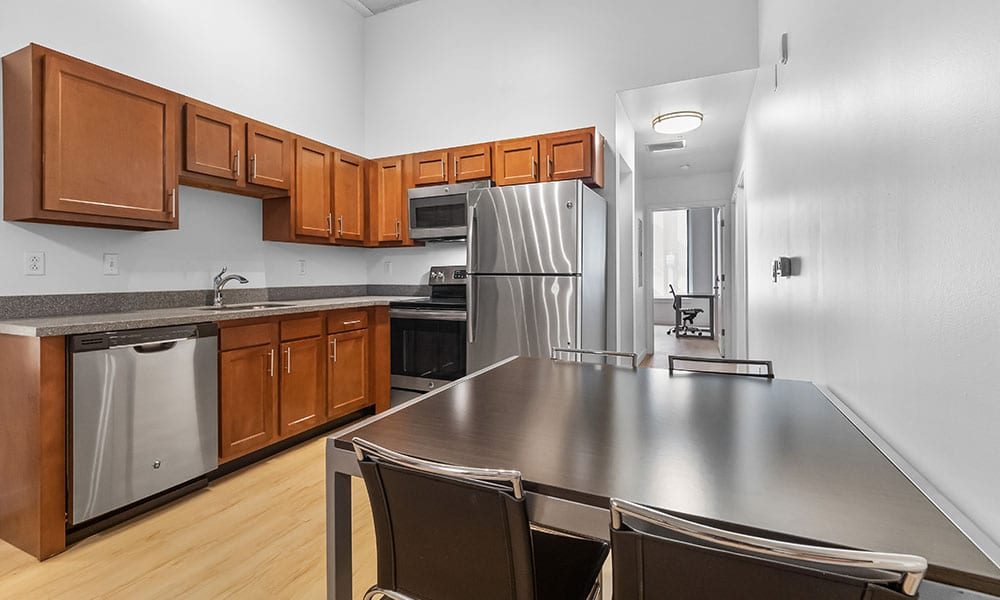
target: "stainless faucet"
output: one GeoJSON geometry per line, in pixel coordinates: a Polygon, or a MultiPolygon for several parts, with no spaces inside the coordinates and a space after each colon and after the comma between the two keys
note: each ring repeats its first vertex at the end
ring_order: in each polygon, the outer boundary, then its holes
{"type": "Polygon", "coordinates": [[[235,280],[242,284],[248,284],[249,282],[244,276],[234,274],[223,277],[228,270],[228,265],[221,270],[221,271],[214,279],[214,296],[213,307],[223,307],[222,291],[223,287],[229,282],[235,280]]]}

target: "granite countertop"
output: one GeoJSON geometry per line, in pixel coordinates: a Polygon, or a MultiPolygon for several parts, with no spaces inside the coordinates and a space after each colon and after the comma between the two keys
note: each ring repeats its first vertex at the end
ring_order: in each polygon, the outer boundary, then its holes
{"type": "Polygon", "coordinates": [[[214,322],[312,312],[334,309],[373,306],[386,306],[392,301],[410,299],[410,297],[392,296],[355,296],[320,299],[272,301],[283,306],[265,307],[253,307],[267,302],[251,303],[237,310],[213,310],[205,306],[153,309],[127,312],[41,317],[0,321],[0,334],[5,334],[35,337],[57,336],[206,322],[214,322]]]}

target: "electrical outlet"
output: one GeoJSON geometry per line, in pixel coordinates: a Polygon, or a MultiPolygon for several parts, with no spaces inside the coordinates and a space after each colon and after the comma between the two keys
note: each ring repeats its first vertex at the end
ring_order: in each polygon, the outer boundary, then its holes
{"type": "Polygon", "coordinates": [[[103,256],[103,271],[104,275],[116,276],[119,275],[119,255],[115,253],[105,253],[103,256]]]}
{"type": "Polygon", "coordinates": [[[306,275],[306,260],[302,259],[298,259],[298,274],[301,276],[306,275]]]}
{"type": "Polygon", "coordinates": [[[46,270],[45,263],[45,252],[26,252],[24,255],[24,274],[31,276],[40,276],[45,275],[46,270]]]}
{"type": "Polygon", "coordinates": [[[389,274],[391,274],[392,270],[392,265],[391,260],[387,259],[386,258],[383,262],[384,273],[388,275],[389,274]]]}

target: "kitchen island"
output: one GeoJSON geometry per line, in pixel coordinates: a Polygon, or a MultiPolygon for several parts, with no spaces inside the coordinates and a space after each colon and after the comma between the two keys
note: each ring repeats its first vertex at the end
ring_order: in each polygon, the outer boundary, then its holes
{"type": "Polygon", "coordinates": [[[616,497],[709,522],[869,550],[915,554],[926,557],[930,565],[921,591],[924,598],[957,598],[967,590],[1000,595],[1000,569],[827,398],[810,382],[717,375],[670,373],[665,370],[627,368],[516,357],[360,423],[328,440],[328,591],[331,598],[349,598],[351,586],[351,532],[350,476],[360,474],[350,440],[356,436],[395,450],[428,459],[476,467],[521,469],[532,520],[550,527],[608,539],[608,500],[616,497]]]}

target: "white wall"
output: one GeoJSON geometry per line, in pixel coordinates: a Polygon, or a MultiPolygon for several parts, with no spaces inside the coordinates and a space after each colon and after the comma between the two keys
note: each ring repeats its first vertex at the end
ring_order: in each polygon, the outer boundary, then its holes
{"type": "Polygon", "coordinates": [[[431,266],[465,265],[467,261],[466,246],[463,242],[449,242],[445,243],[430,243],[423,247],[390,249],[365,249],[367,280],[368,284],[388,284],[427,285],[429,280],[429,270],[431,266]]]}
{"type": "Polygon", "coordinates": [[[789,32],[791,55],[774,93],[767,77],[760,78],[752,103],[745,150],[748,198],[750,355],[773,360],[778,377],[811,379],[824,384],[854,409],[962,510],[996,540],[1000,540],[1000,454],[997,450],[997,427],[1000,422],[1000,357],[997,342],[1000,325],[997,235],[1000,189],[1000,78],[1000,3],[990,0],[945,3],[935,0],[887,0],[875,3],[862,0],[765,0],[761,1],[761,72],[773,67],[780,33],[789,32]],[[774,284],[770,280],[769,261],[777,255],[801,257],[801,275],[774,284]]]}
{"type": "Polygon", "coordinates": [[[689,272],[689,292],[703,293],[711,291],[714,285],[714,233],[715,221],[712,208],[697,208],[688,211],[688,250],[689,272]]]}
{"type": "MultiPolygon", "coordinates": [[[[359,153],[364,148],[363,101],[362,17],[341,2],[328,0],[292,0],[279,3],[262,0],[172,1],[102,0],[96,3],[67,0],[18,0],[4,3],[0,13],[0,54],[7,54],[33,41],[167,88],[359,153]]],[[[254,285],[366,284],[366,265],[358,250],[261,242],[260,201],[183,187],[180,191],[180,231],[141,234],[99,229],[0,222],[0,295],[66,292],[205,288],[211,285],[209,273],[225,264],[250,276],[254,285]],[[22,254],[38,250],[46,252],[47,276],[22,276],[22,254]],[[120,252],[122,276],[102,276],[102,253],[120,252]],[[298,276],[298,258],[307,259],[306,276],[298,276]]]]}

